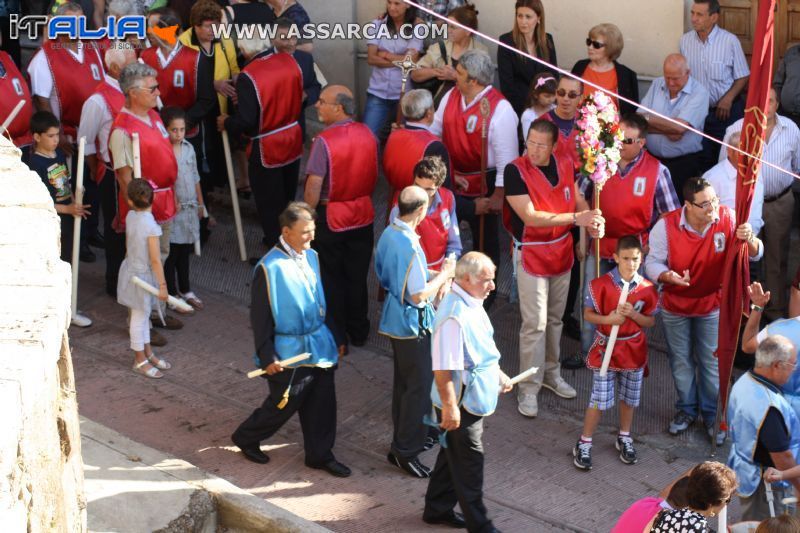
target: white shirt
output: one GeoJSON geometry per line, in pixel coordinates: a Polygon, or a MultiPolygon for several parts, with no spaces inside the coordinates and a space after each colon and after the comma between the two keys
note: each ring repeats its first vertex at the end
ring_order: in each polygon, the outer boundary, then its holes
{"type": "MultiPolygon", "coordinates": [[[[497,105],[489,123],[488,140],[487,169],[496,168],[495,187],[504,187],[503,173],[506,166],[519,156],[518,149],[518,130],[519,120],[511,105],[507,100],[503,99],[497,105]]],[[[474,98],[471,103],[467,104],[463,96],[457,88],[451,89],[443,98],[434,116],[434,121],[428,131],[442,138],[444,111],[448,102],[451,97],[461,97],[461,110],[479,105],[482,97],[492,88],[490,84],[474,98]]]]}
{"type": "MultiPolygon", "coordinates": [[[[106,163],[110,162],[108,147],[108,141],[113,117],[102,95],[94,94],[83,104],[77,136],[86,138],[85,155],[92,155],[97,153],[97,146],[99,146],[100,158],[106,163]]],[[[118,81],[106,74],[105,80],[108,84],[121,91],[118,81]]]]}
{"type": "Polygon", "coordinates": [[[541,116],[545,114],[556,107],[553,103],[548,110],[543,113],[539,113],[533,108],[527,108],[522,114],[520,119],[521,127],[521,131],[522,139],[526,139],[531,124],[541,116]]]}
{"type": "MultiPolygon", "coordinates": [[[[737,171],[727,158],[722,161],[707,171],[702,177],[711,183],[713,187],[720,199],[721,204],[735,210],[737,175],[737,171]]],[[[763,210],[764,190],[764,186],[763,179],[757,179],[754,194],[752,201],[749,219],[748,220],[755,234],[759,233],[764,224],[762,214],[763,210]]],[[[728,150],[721,150],[725,152],[728,150]]]]}
{"type": "MultiPolygon", "coordinates": [[[[49,67],[44,51],[41,50],[33,56],[28,65],[28,71],[31,81],[31,88],[32,96],[39,96],[43,98],[48,98],[53,114],[60,119],[60,109],[56,92],[54,89],[54,83],[52,73],[49,67]]],[[[77,61],[83,63],[84,58],[83,51],[83,46],[79,46],[77,50],[67,49],[69,53],[73,55],[77,61]]]]}
{"type": "Polygon", "coordinates": [[[683,35],[680,40],[680,52],[687,60],[691,74],[710,92],[710,103],[712,107],[716,106],[719,100],[731,87],[736,79],[740,79],[749,75],[749,67],[739,40],[735,35],[715,25],[705,42],[701,41],[696,31],[692,30],[683,35]]]}
{"type": "MultiPolygon", "coordinates": [[[[458,321],[453,318],[448,318],[433,332],[432,343],[432,367],[433,371],[442,370],[465,370],[465,361],[467,354],[464,353],[464,343],[461,333],[461,326],[458,321]]],[[[451,289],[464,299],[469,308],[482,307],[483,301],[470,295],[454,281],[451,289]]]]}

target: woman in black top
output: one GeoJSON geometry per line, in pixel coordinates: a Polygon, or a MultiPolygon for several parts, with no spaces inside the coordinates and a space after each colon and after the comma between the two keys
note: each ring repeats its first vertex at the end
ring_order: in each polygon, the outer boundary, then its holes
{"type": "MultiPolygon", "coordinates": [[[[545,29],[545,15],[543,6],[540,0],[517,0],[515,7],[515,22],[512,31],[500,36],[500,41],[530,55],[537,57],[553,65],[557,64],[556,52],[552,36],[545,29]]],[[[532,79],[539,72],[549,70],[548,67],[503,47],[498,47],[497,58],[501,91],[519,116],[526,109],[526,101],[532,79]]]]}

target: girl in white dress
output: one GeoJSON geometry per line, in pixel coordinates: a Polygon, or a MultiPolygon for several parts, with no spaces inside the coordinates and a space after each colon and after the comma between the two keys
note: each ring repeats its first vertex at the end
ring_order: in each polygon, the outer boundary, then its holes
{"type": "Polygon", "coordinates": [[[152,351],[150,343],[150,312],[156,306],[155,297],[132,282],[132,277],[136,276],[159,289],[158,300],[166,301],[168,296],[167,287],[161,262],[159,238],[162,233],[151,212],[153,197],[153,188],[145,179],[132,179],[127,188],[127,201],[131,209],[126,216],[126,256],[120,267],[117,291],[118,302],[130,308],[130,345],[135,354],[133,371],[151,378],[163,378],[162,370],[166,370],[172,367],[166,360],[157,358],[152,351]]]}
{"type": "Polygon", "coordinates": [[[557,79],[553,73],[546,71],[536,74],[532,80],[527,103],[528,108],[522,113],[520,121],[522,132],[521,138],[524,142],[527,138],[528,130],[532,122],[555,107],[554,103],[556,94],[557,84],[557,79]]]}

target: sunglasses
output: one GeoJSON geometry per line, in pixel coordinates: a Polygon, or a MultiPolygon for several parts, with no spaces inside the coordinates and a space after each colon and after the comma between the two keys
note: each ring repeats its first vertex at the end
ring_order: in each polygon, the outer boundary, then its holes
{"type": "Polygon", "coordinates": [[[637,138],[626,138],[622,140],[622,144],[629,145],[633,144],[639,141],[641,139],[637,138]]]}
{"type": "Polygon", "coordinates": [[[581,93],[573,91],[568,92],[564,89],[558,89],[556,92],[557,96],[562,97],[567,97],[570,99],[575,99],[581,96],[581,93]]]}
{"type": "Polygon", "coordinates": [[[595,49],[599,49],[604,48],[606,44],[602,42],[596,41],[590,38],[587,38],[585,42],[586,46],[590,46],[594,48],[595,49]]]}

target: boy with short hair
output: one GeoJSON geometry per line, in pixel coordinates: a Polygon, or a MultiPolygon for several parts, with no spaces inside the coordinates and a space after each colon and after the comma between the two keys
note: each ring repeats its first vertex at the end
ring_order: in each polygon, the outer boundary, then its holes
{"type": "MultiPolygon", "coordinates": [[[[74,215],[85,218],[90,214],[89,205],[80,205],[75,203],[70,184],[70,173],[64,152],[58,147],[59,141],[60,122],[50,111],[40,111],[33,114],[30,123],[34,141],[28,163],[29,168],[38,173],[52,198],[61,223],[61,259],[71,264],[73,241],[74,215]]],[[[72,324],[81,327],[88,327],[93,323],[89,318],[76,311],[72,317],[72,324]]]]}
{"type": "Polygon", "coordinates": [[[596,325],[595,339],[587,357],[587,367],[593,370],[592,394],[585,414],[583,433],[573,449],[574,465],[580,470],[590,470],[592,466],[591,458],[592,436],[598,425],[603,411],[615,405],[615,383],[620,397],[619,407],[620,429],[616,444],[620,460],[627,464],[634,464],[638,461],[630,433],[634,410],[639,404],[644,370],[647,360],[647,343],[643,329],[655,325],[654,315],[658,309],[659,296],[655,286],[638,273],[643,260],[643,248],[637,236],[625,236],[619,239],[613,258],[617,266],[605,275],[591,281],[584,303],[584,319],[596,325]],[[620,326],[606,377],[601,377],[599,372],[611,331],[614,325],[620,326]],[[625,303],[620,305],[619,301],[623,288],[623,281],[629,283],[629,293],[625,303]]]}

